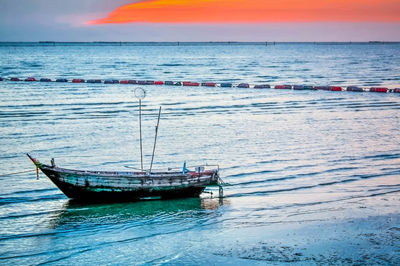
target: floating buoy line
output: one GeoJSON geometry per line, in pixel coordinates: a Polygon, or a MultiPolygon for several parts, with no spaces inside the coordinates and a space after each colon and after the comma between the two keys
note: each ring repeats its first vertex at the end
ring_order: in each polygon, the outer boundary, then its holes
{"type": "Polygon", "coordinates": [[[127,80],[107,79],[103,80],[99,79],[88,79],[88,80],[77,78],[69,80],[65,78],[52,79],[48,78],[43,78],[37,79],[33,77],[28,77],[23,79],[17,77],[5,78],[0,77],[0,81],[23,82],[51,82],[64,83],[68,82],[73,83],[110,84],[124,84],[147,85],[181,86],[190,87],[210,87],[233,88],[243,88],[266,89],[298,90],[314,90],[337,91],[367,92],[388,93],[400,93],[400,88],[374,87],[364,88],[366,87],[350,86],[345,87],[337,86],[322,86],[300,85],[277,85],[261,84],[251,85],[247,83],[241,83],[237,84],[229,83],[202,82],[182,81],[165,81],[143,80],[127,80]]]}

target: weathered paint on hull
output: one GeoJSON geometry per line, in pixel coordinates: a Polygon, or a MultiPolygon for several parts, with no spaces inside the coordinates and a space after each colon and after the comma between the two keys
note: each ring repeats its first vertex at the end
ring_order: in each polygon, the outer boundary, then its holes
{"type": "Polygon", "coordinates": [[[169,184],[160,182],[165,179],[160,179],[158,185],[153,185],[157,182],[150,178],[114,177],[87,175],[89,176],[78,176],[71,174],[61,173],[48,167],[42,167],[41,169],[58,188],[69,198],[86,201],[133,201],[149,197],[173,198],[192,197],[198,197],[204,190],[206,186],[211,184],[212,179],[208,176],[189,179],[180,179],[180,176],[174,176],[174,178],[169,178],[169,184]],[[125,183],[125,187],[120,185],[125,183]]]}

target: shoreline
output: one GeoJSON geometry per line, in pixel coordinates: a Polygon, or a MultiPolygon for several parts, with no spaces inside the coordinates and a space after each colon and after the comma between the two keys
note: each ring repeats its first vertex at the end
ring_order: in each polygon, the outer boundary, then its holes
{"type": "Polygon", "coordinates": [[[396,265],[400,260],[400,213],[395,213],[361,218],[349,218],[341,220],[302,222],[294,222],[290,224],[279,224],[269,225],[264,227],[244,228],[237,230],[239,234],[247,237],[246,244],[239,238],[234,246],[230,240],[221,248],[216,247],[216,251],[213,255],[222,258],[268,263],[288,263],[301,265],[312,263],[311,265],[331,264],[390,265],[396,265]],[[264,240],[248,241],[251,237],[258,238],[256,233],[263,231],[264,240]]]}

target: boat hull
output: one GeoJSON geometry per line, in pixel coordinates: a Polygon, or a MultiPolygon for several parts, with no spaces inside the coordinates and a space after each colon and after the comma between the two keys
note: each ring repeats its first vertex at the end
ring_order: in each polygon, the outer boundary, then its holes
{"type": "Polygon", "coordinates": [[[175,172],[159,172],[155,173],[131,172],[104,172],[71,170],[39,164],[39,168],[66,196],[72,199],[87,201],[134,201],[150,197],[169,198],[198,197],[204,190],[207,185],[216,185],[218,178],[218,170],[213,170],[202,172],[191,172],[187,173],[175,172]]]}

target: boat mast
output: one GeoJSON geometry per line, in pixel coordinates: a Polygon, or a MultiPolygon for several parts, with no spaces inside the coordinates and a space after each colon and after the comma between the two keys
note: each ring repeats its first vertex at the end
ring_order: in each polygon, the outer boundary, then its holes
{"type": "Polygon", "coordinates": [[[141,100],[145,98],[146,94],[144,89],[140,88],[137,88],[135,91],[135,95],[139,100],[139,124],[140,140],[140,144],[141,162],[141,170],[143,173],[143,156],[142,141],[142,137],[141,120],[141,100]]]}
{"type": "Polygon", "coordinates": [[[155,128],[155,137],[153,149],[151,162],[150,167],[150,168],[149,172],[151,173],[153,162],[155,150],[157,138],[159,125],[161,112],[161,107],[160,105],[159,111],[157,125],[155,128]]]}
{"type": "Polygon", "coordinates": [[[141,171],[143,171],[143,159],[142,138],[141,120],[141,99],[139,99],[139,125],[140,131],[139,129],[140,133],[140,145],[141,161],[141,171]]]}

